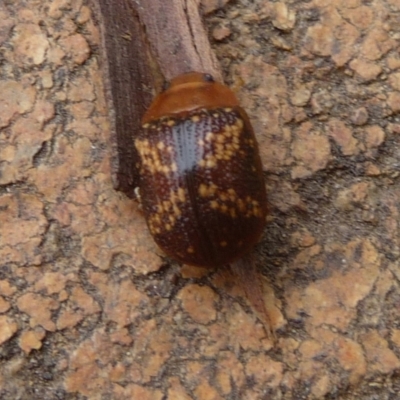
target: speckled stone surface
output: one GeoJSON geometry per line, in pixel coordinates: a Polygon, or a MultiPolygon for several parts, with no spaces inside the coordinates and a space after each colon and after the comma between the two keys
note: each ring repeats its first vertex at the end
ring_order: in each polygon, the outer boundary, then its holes
{"type": "Polygon", "coordinates": [[[79,399],[208,400],[309,399],[394,400],[400,398],[400,241],[399,237],[400,191],[400,0],[204,1],[207,28],[229,84],[237,92],[252,121],[259,140],[269,198],[270,213],[265,234],[255,256],[263,280],[266,304],[277,339],[273,344],[245,297],[242,287],[228,270],[212,271],[180,266],[165,257],[152,241],[137,205],[112,188],[110,132],[99,60],[99,33],[92,10],[83,0],[20,0],[0,2],[0,398],[5,400],[26,399],[79,399]]]}

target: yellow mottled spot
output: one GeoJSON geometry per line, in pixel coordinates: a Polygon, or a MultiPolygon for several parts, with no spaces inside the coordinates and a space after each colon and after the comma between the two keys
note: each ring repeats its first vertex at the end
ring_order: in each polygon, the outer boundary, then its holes
{"type": "Polygon", "coordinates": [[[199,186],[199,190],[198,190],[201,197],[213,197],[216,192],[218,188],[217,187],[214,183],[209,184],[211,185],[202,184],[199,186]]]}
{"type": "Polygon", "coordinates": [[[226,247],[227,246],[227,242],[225,241],[221,241],[220,244],[221,247],[226,247]]]}
{"type": "Polygon", "coordinates": [[[168,231],[171,231],[172,230],[172,226],[168,223],[165,225],[165,229],[168,231]]]}
{"type": "Polygon", "coordinates": [[[207,168],[214,168],[216,165],[216,161],[213,157],[213,159],[207,160],[206,165],[207,168]]]}
{"type": "Polygon", "coordinates": [[[200,139],[198,141],[199,146],[204,146],[205,143],[204,140],[200,139]]]}
{"type": "Polygon", "coordinates": [[[214,134],[211,132],[207,132],[207,134],[205,136],[205,140],[207,141],[211,141],[213,138],[214,134]]]}
{"type": "Polygon", "coordinates": [[[222,204],[220,207],[221,212],[226,213],[228,210],[228,206],[227,208],[226,204],[222,204]]]}
{"type": "Polygon", "coordinates": [[[150,124],[148,123],[146,123],[142,125],[142,128],[145,129],[149,128],[150,124]]]}
{"type": "Polygon", "coordinates": [[[194,253],[194,248],[191,246],[187,248],[187,253],[192,254],[194,253]]]}
{"type": "Polygon", "coordinates": [[[137,146],[144,147],[148,147],[149,145],[149,141],[146,139],[142,140],[136,140],[136,143],[139,145],[137,146]]]}
{"type": "Polygon", "coordinates": [[[196,123],[200,121],[200,117],[198,115],[194,115],[193,117],[192,115],[191,121],[196,123]]]}
{"type": "Polygon", "coordinates": [[[170,198],[171,203],[175,203],[176,202],[178,198],[177,199],[177,195],[174,190],[171,190],[169,196],[169,200],[170,198]]]}
{"type": "Polygon", "coordinates": [[[162,152],[165,148],[165,144],[161,141],[157,143],[152,146],[146,138],[145,140],[137,140],[134,142],[137,149],[141,158],[143,173],[151,173],[149,174],[161,173],[167,175],[173,171],[177,171],[177,166],[171,165],[164,165],[162,158],[162,152]]]}
{"type": "Polygon", "coordinates": [[[216,143],[215,145],[215,149],[217,153],[223,153],[224,149],[224,146],[220,143],[216,143]]]}
{"type": "Polygon", "coordinates": [[[214,200],[210,202],[210,208],[213,209],[217,209],[218,207],[219,206],[217,201],[214,200]]]}
{"type": "Polygon", "coordinates": [[[224,125],[224,131],[228,131],[228,132],[233,130],[235,129],[235,125],[224,125]]]}
{"type": "Polygon", "coordinates": [[[167,121],[166,125],[171,127],[175,125],[175,121],[171,119],[167,121]]]}
{"type": "Polygon", "coordinates": [[[221,201],[225,202],[226,200],[227,202],[228,198],[227,194],[226,194],[223,192],[222,192],[219,197],[221,201]]]}
{"type": "Polygon", "coordinates": [[[181,216],[181,210],[175,205],[174,204],[173,209],[174,213],[177,217],[181,216]]]}
{"type": "Polygon", "coordinates": [[[186,198],[185,197],[185,192],[183,188],[178,188],[178,197],[181,202],[185,202],[186,198]]]}
{"type": "Polygon", "coordinates": [[[224,111],[229,112],[233,111],[232,110],[232,108],[228,107],[224,109],[224,111]]]}
{"type": "Polygon", "coordinates": [[[199,187],[198,191],[200,196],[202,197],[206,197],[208,193],[208,189],[206,185],[205,184],[201,184],[199,187]]]}

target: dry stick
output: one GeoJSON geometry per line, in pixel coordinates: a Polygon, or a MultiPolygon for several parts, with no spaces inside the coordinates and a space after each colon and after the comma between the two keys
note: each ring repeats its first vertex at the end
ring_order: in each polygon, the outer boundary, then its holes
{"type": "Polygon", "coordinates": [[[153,52],[162,72],[167,80],[186,72],[194,71],[211,73],[217,80],[222,80],[221,69],[209,43],[199,12],[198,0],[132,0],[137,6],[137,11],[141,21],[144,25],[153,52]]]}
{"type": "Polygon", "coordinates": [[[104,72],[104,81],[107,103],[110,115],[113,151],[113,177],[115,189],[125,192],[129,197],[134,197],[134,188],[138,186],[138,170],[136,166],[138,155],[133,144],[133,139],[140,127],[141,118],[152,99],[153,78],[149,69],[148,47],[145,39],[144,32],[131,0],[93,0],[92,4],[97,12],[102,39],[100,51],[102,58],[102,68],[104,72]]]}
{"type": "MultiPolygon", "coordinates": [[[[221,80],[221,70],[212,51],[200,18],[198,6],[195,0],[91,0],[98,14],[102,37],[102,62],[107,101],[110,111],[114,148],[116,154],[114,164],[115,169],[114,178],[116,189],[123,191],[129,196],[133,196],[133,190],[139,182],[136,165],[137,155],[132,141],[140,127],[140,121],[145,110],[151,101],[154,82],[151,65],[154,61],[149,58],[149,44],[158,66],[167,79],[189,71],[195,71],[211,73],[217,79],[221,80]]],[[[264,303],[261,280],[257,273],[254,261],[250,255],[234,263],[231,267],[238,283],[242,284],[247,297],[254,308],[270,327],[268,314],[264,303]]]]}
{"type": "Polygon", "coordinates": [[[198,5],[195,0],[90,0],[98,16],[102,39],[101,51],[105,86],[113,136],[112,141],[114,146],[113,169],[113,177],[115,189],[122,191],[130,197],[134,197],[134,190],[138,185],[138,171],[136,167],[138,156],[132,141],[140,127],[140,121],[154,94],[156,64],[167,80],[185,72],[194,71],[211,73],[219,81],[222,75],[216,58],[213,53],[200,17],[198,5]]]}
{"type": "Polygon", "coordinates": [[[246,255],[239,260],[231,264],[231,269],[237,281],[241,284],[247,298],[258,315],[266,330],[268,336],[271,340],[275,340],[275,334],[273,328],[271,319],[265,305],[262,278],[258,272],[254,255],[251,253],[246,255]]]}

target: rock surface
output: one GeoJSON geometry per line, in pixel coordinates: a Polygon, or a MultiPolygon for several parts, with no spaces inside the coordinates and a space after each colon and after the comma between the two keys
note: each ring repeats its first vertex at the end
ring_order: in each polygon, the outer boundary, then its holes
{"type": "Polygon", "coordinates": [[[400,398],[400,177],[400,58],[398,52],[400,36],[400,2],[396,0],[354,0],[266,1],[205,1],[206,22],[228,83],[234,88],[249,113],[259,139],[270,203],[267,231],[255,255],[265,280],[265,293],[277,339],[273,344],[243,295],[243,290],[227,271],[210,271],[178,266],[162,254],[153,243],[137,205],[113,189],[110,175],[111,141],[98,56],[99,33],[92,10],[84,0],[19,0],[0,3],[0,371],[0,399],[7,399],[229,399],[390,399],[400,398]]]}

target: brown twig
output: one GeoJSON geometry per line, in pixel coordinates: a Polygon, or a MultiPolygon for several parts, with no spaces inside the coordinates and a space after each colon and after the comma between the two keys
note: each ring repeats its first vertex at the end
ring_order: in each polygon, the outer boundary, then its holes
{"type": "Polygon", "coordinates": [[[102,38],[102,63],[106,93],[110,115],[114,151],[113,163],[114,169],[113,177],[116,189],[125,192],[129,197],[134,197],[134,190],[138,183],[138,177],[136,165],[137,156],[132,140],[140,127],[140,121],[154,94],[157,71],[160,70],[166,80],[191,70],[211,73],[217,79],[221,79],[221,70],[212,51],[201,21],[197,2],[193,0],[91,0],[98,12],[102,38]]]}
{"type": "Polygon", "coordinates": [[[275,333],[272,325],[272,321],[269,313],[266,307],[264,299],[264,293],[263,288],[262,277],[258,272],[254,256],[251,252],[230,265],[231,269],[238,284],[241,285],[249,302],[263,324],[266,330],[268,336],[271,340],[275,340],[275,333]]]}
{"type": "Polygon", "coordinates": [[[154,85],[154,81],[149,69],[150,60],[148,56],[148,49],[141,24],[133,4],[130,0],[93,0],[94,5],[98,12],[102,38],[101,52],[102,56],[102,68],[104,72],[104,82],[108,106],[110,115],[111,129],[113,133],[113,177],[115,188],[124,192],[131,197],[135,196],[133,191],[138,182],[138,172],[136,167],[137,157],[136,150],[133,144],[133,137],[140,127],[140,121],[153,96],[152,90],[154,85]]]}
{"type": "Polygon", "coordinates": [[[199,12],[198,0],[136,0],[137,12],[146,29],[146,33],[154,55],[162,72],[167,80],[186,72],[194,71],[211,73],[218,81],[222,79],[221,71],[215,56],[210,46],[199,12]]]}
{"type": "MultiPolygon", "coordinates": [[[[186,72],[193,71],[212,73],[217,79],[221,79],[221,70],[212,51],[202,24],[196,0],[94,0],[98,6],[102,36],[103,56],[103,68],[105,72],[105,84],[108,103],[110,110],[116,152],[115,163],[116,170],[115,175],[116,188],[131,196],[138,181],[136,162],[136,151],[132,141],[140,125],[140,121],[152,97],[152,90],[155,85],[155,72],[158,68],[167,80],[186,72]]],[[[231,266],[233,273],[242,285],[249,300],[272,336],[269,316],[264,303],[262,287],[252,256],[248,255],[231,266]]]]}

